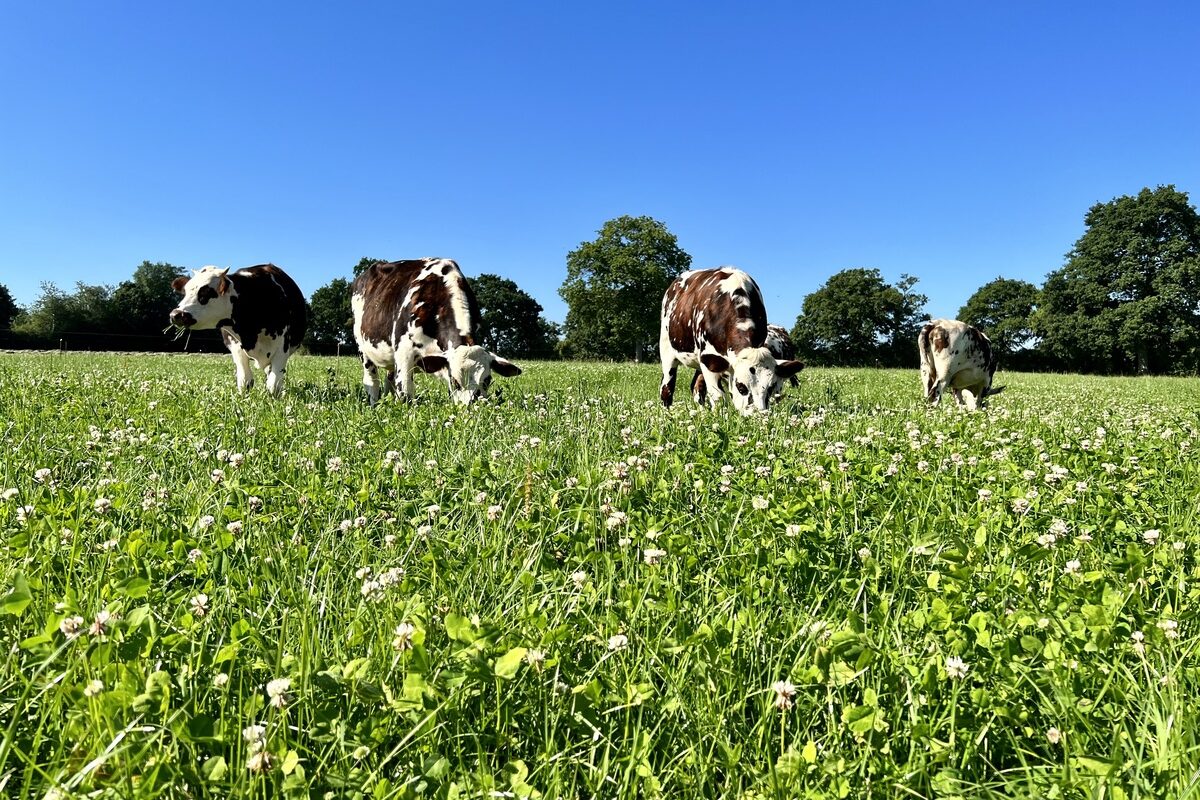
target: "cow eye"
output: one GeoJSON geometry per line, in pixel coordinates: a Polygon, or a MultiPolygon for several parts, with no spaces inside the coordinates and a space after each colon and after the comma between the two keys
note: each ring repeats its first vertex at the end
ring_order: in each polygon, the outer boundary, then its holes
{"type": "Polygon", "coordinates": [[[749,389],[747,385],[740,382],[736,382],[735,384],[738,392],[744,396],[749,394],[749,389]]]}

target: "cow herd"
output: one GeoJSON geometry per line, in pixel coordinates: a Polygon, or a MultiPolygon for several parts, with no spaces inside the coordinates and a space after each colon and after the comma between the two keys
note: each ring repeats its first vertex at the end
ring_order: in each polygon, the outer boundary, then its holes
{"type": "MultiPolygon", "coordinates": [[[[414,397],[413,373],[417,369],[442,377],[453,400],[464,405],[486,396],[494,374],[515,377],[522,369],[479,345],[480,309],[469,283],[453,259],[426,258],[374,264],[357,276],[350,288],[354,335],[362,357],[366,394],[373,405],[386,390],[405,400],[414,397]]],[[[662,300],[659,348],[662,371],[660,397],[664,406],[671,406],[679,365],[695,370],[690,386],[695,402],[717,408],[726,393],[741,414],[766,413],[787,380],[793,387],[803,366],[784,327],[768,324],[762,293],[751,275],[729,266],[684,272],[669,285],[662,300]]],[[[251,362],[264,372],[269,393],[282,391],[287,360],[301,344],[307,324],[306,300],[294,281],[276,265],[265,264],[234,271],[209,266],[175,279],[173,287],[182,299],[169,316],[170,324],[182,329],[218,329],[234,360],[238,390],[252,387],[251,362]]],[[[973,409],[1001,389],[991,387],[997,361],[987,336],[964,322],[938,319],[925,323],[917,337],[925,399],[936,404],[949,388],[958,403],[973,409]]]]}

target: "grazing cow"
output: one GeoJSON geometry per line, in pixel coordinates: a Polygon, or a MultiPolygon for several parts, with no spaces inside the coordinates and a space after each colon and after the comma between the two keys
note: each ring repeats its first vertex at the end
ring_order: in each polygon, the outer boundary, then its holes
{"type": "Polygon", "coordinates": [[[960,321],[939,319],[926,322],[918,336],[922,382],[927,402],[939,403],[946,388],[951,389],[958,404],[963,405],[963,391],[968,394],[966,406],[971,409],[982,407],[987,396],[999,393],[1003,387],[991,388],[998,361],[988,338],[976,328],[960,321]]]}
{"type": "Polygon", "coordinates": [[[665,407],[672,404],[678,364],[701,371],[704,392],[693,391],[696,402],[704,403],[705,395],[714,409],[723,395],[721,383],[723,377],[731,377],[733,405],[743,414],[766,413],[781,380],[793,376],[804,367],[802,362],[791,360],[777,361],[765,345],[767,334],[766,310],[759,287],[749,275],[733,267],[688,271],[675,278],[663,297],[659,348],[663,374],[660,396],[665,407]]]}
{"type": "Polygon", "coordinates": [[[378,370],[384,369],[383,389],[393,386],[398,397],[406,399],[414,397],[413,367],[442,375],[455,402],[466,404],[486,395],[494,372],[507,378],[521,373],[521,368],[475,344],[480,315],[476,298],[457,264],[451,259],[429,258],[375,264],[356,277],[351,288],[351,301],[354,317],[354,334],[362,354],[364,382],[371,404],[378,402],[381,392],[378,370]]]}
{"type": "MultiPolygon", "coordinates": [[[[786,328],[773,324],[768,324],[765,345],[777,361],[794,360],[796,356],[796,348],[786,328]]],[[[692,394],[702,402],[706,396],[706,389],[702,373],[697,369],[694,374],[692,382],[692,394]]],[[[792,387],[798,387],[798,378],[794,374],[788,379],[792,387]]],[[[781,382],[776,382],[776,395],[782,394],[783,387],[781,382]]]]}
{"type": "Polygon", "coordinates": [[[301,344],[306,330],[307,308],[303,294],[293,280],[276,265],[266,264],[246,268],[233,272],[213,266],[194,271],[192,277],[180,276],[171,285],[182,297],[178,306],[170,312],[169,322],[179,328],[200,329],[218,329],[235,363],[238,390],[244,391],[251,388],[254,379],[250,367],[251,361],[266,373],[266,386],[271,395],[277,395],[283,388],[287,360],[301,344]]]}

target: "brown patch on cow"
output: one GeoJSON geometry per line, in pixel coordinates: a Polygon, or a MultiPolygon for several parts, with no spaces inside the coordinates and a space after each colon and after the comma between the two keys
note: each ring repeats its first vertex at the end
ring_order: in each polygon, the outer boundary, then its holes
{"type": "Polygon", "coordinates": [[[949,346],[950,340],[949,334],[944,328],[934,325],[929,335],[930,342],[933,348],[936,352],[940,352],[944,350],[949,346]]]}
{"type": "Polygon", "coordinates": [[[668,287],[664,302],[664,310],[672,309],[668,323],[668,334],[672,347],[679,352],[699,352],[709,348],[719,353],[738,352],[749,347],[764,347],[767,331],[765,306],[757,286],[751,278],[746,289],[740,288],[729,294],[720,288],[720,283],[734,274],[725,268],[689,272],[685,285],[681,275],[668,287]],[[737,328],[738,323],[749,320],[753,323],[744,329],[737,328]],[[744,298],[746,303],[735,302],[738,297],[744,298]]]}
{"type": "Polygon", "coordinates": [[[372,265],[355,279],[351,288],[352,294],[364,298],[360,327],[362,338],[372,342],[388,342],[394,347],[411,326],[419,328],[425,336],[435,340],[443,351],[462,345],[473,345],[480,318],[478,303],[468,283],[456,264],[449,260],[438,270],[421,275],[431,263],[442,259],[413,259],[372,265]],[[467,301],[468,330],[460,330],[451,305],[452,297],[447,284],[456,285],[467,301]]]}

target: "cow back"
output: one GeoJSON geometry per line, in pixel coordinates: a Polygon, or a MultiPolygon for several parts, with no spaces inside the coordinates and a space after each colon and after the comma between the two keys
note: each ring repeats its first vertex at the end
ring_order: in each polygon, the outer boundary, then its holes
{"type": "Polygon", "coordinates": [[[690,271],[679,276],[668,288],[663,300],[663,319],[671,345],[676,351],[696,353],[708,350],[719,353],[735,353],[747,348],[765,346],[767,323],[765,307],[759,287],[749,275],[731,266],[713,269],[690,271]]]}
{"type": "Polygon", "coordinates": [[[274,264],[262,264],[238,270],[228,276],[235,290],[231,298],[232,314],[228,324],[237,335],[244,350],[254,350],[259,334],[275,337],[286,335],[285,346],[287,350],[295,350],[302,343],[307,324],[307,307],[303,294],[293,279],[274,264]]]}
{"type": "Polygon", "coordinates": [[[477,300],[457,264],[449,259],[413,259],[374,264],[358,276],[352,284],[351,294],[362,299],[361,319],[358,326],[363,338],[372,342],[387,342],[394,347],[400,337],[414,327],[445,350],[462,345],[474,345],[480,317],[477,300]]]}

